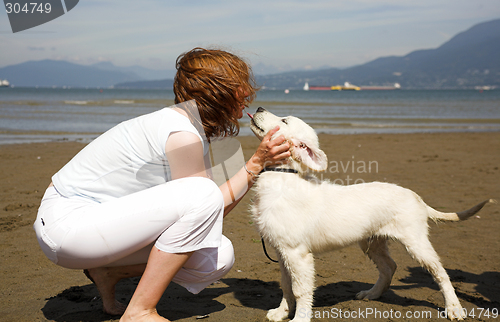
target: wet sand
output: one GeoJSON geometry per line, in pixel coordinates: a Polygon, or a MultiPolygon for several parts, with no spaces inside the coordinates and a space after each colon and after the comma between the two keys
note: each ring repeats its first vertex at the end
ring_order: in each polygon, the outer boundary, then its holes
{"type": "MultiPolygon", "coordinates": [[[[48,261],[39,249],[32,227],[41,198],[51,176],[85,145],[77,142],[54,142],[0,146],[1,175],[0,184],[0,321],[118,321],[119,317],[103,315],[96,289],[80,270],[63,269],[48,261]]],[[[396,183],[415,191],[430,205],[442,211],[461,211],[489,198],[500,199],[500,133],[483,133],[336,135],[320,135],[320,145],[329,157],[330,167],[323,177],[340,184],[351,184],[356,182],[383,181],[396,183]]],[[[345,320],[385,321],[399,319],[392,317],[412,315],[415,321],[435,321],[445,305],[442,296],[430,275],[413,260],[398,242],[390,242],[391,253],[398,266],[391,289],[376,301],[354,301],[355,294],[372,286],[378,275],[374,264],[355,246],[316,256],[316,289],[313,313],[317,321],[333,320],[335,314],[365,313],[366,318],[345,320]]],[[[225,220],[224,233],[234,242],[236,262],[233,268],[219,283],[212,285],[196,296],[173,284],[168,288],[158,306],[159,313],[173,321],[192,321],[207,314],[206,321],[265,321],[266,310],[278,306],[281,299],[279,267],[264,256],[260,239],[248,213],[250,192],[225,220]]],[[[468,310],[475,309],[476,321],[488,321],[487,316],[476,318],[481,309],[500,310],[500,205],[488,204],[478,215],[465,222],[430,224],[430,238],[450,276],[462,305],[468,310]]],[[[119,283],[116,296],[126,303],[130,298],[139,279],[133,278],[119,283]]],[[[255,137],[241,137],[240,141],[247,159],[259,143],[255,137]]]]}

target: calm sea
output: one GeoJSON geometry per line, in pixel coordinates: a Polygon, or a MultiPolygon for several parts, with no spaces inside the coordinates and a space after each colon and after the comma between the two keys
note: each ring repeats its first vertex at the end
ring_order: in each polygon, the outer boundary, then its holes
{"type": "MultiPolygon", "coordinates": [[[[398,133],[468,131],[500,131],[500,90],[483,91],[469,90],[403,90],[381,91],[291,91],[287,94],[282,91],[263,90],[259,92],[256,100],[247,111],[252,112],[260,105],[280,116],[293,115],[301,118],[315,128],[319,133],[342,134],[371,133],[398,133]]],[[[0,144],[62,140],[89,141],[120,122],[173,104],[173,92],[164,90],[81,89],[45,88],[0,88],[0,144]]],[[[241,135],[252,135],[248,127],[249,118],[245,115],[241,122],[241,135]]]]}

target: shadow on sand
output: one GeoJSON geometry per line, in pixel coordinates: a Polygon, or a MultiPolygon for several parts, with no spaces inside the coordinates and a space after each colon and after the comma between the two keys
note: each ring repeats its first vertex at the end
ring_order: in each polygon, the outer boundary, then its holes
{"type": "MultiPolygon", "coordinates": [[[[262,310],[263,319],[267,310],[279,306],[282,294],[278,281],[269,282],[253,279],[226,278],[221,280],[222,283],[214,284],[196,295],[190,293],[180,286],[172,283],[168,288],[157,307],[159,313],[173,321],[186,318],[202,316],[223,310],[227,306],[215,299],[225,294],[232,293],[235,299],[244,307],[262,310]]],[[[49,298],[42,311],[47,319],[59,322],[84,321],[105,321],[120,318],[104,314],[102,308],[98,293],[94,285],[90,285],[70,287],[56,296],[49,298]]],[[[451,279],[456,288],[457,295],[462,302],[468,302],[478,307],[491,309],[500,307],[500,272],[485,272],[479,275],[458,270],[448,270],[451,279]],[[472,284],[476,293],[462,292],[460,287],[461,283],[472,284]]],[[[375,301],[389,305],[414,306],[422,306],[437,310],[438,306],[424,299],[401,297],[392,290],[397,290],[421,288],[430,288],[439,293],[439,288],[426,271],[419,267],[408,268],[409,275],[405,278],[400,280],[404,285],[395,285],[375,301]]],[[[357,292],[371,288],[372,284],[353,281],[342,281],[319,286],[315,291],[314,308],[321,308],[332,307],[340,303],[352,301],[357,292]]],[[[117,286],[117,298],[123,302],[128,302],[140,278],[133,278],[119,282],[117,286]]]]}

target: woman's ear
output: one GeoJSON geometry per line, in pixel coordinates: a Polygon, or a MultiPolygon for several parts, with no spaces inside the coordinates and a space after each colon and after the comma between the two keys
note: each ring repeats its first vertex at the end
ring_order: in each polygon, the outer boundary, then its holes
{"type": "Polygon", "coordinates": [[[309,145],[302,141],[296,139],[292,139],[291,142],[293,146],[290,150],[291,150],[292,158],[300,162],[308,167],[313,170],[318,171],[323,171],[327,169],[328,163],[326,154],[320,149],[312,144],[309,145]]]}

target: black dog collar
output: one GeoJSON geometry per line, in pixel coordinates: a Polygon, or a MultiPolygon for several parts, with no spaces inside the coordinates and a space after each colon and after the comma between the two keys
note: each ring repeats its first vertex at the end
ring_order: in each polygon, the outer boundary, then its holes
{"type": "Polygon", "coordinates": [[[260,173],[260,174],[264,172],[279,172],[292,173],[297,174],[298,172],[298,171],[294,169],[284,168],[264,168],[260,173]]]}

